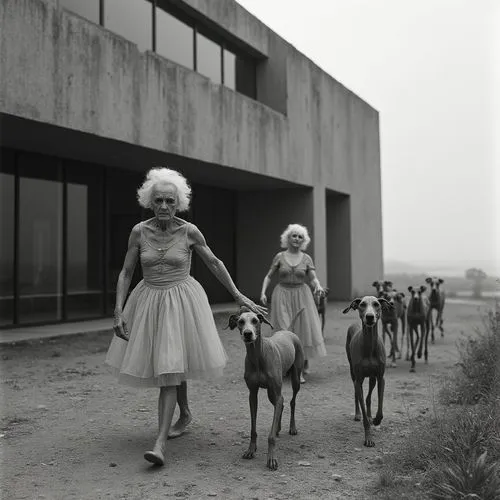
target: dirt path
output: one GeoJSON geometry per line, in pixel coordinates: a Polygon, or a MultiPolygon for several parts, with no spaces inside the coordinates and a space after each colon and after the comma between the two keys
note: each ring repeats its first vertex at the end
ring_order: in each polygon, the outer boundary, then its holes
{"type": "MultiPolygon", "coordinates": [[[[432,395],[444,373],[448,372],[456,360],[455,342],[463,332],[472,333],[474,327],[481,325],[481,307],[459,303],[449,303],[445,311],[446,336],[430,348],[430,364],[417,363],[417,374],[409,374],[408,363],[400,361],[398,367],[387,371],[384,422],[375,434],[376,448],[364,448],[362,423],[353,421],[353,391],[344,350],[345,333],[349,323],[356,319],[355,313],[344,316],[339,312],[343,304],[329,304],[326,331],[329,356],[312,364],[312,372],[297,399],[297,436],[288,436],[290,385],[285,386],[284,432],[277,443],[279,469],[275,472],[266,471],[267,436],[272,418],[271,406],[262,390],[259,398],[257,458],[249,462],[240,458],[247,446],[250,423],[247,391],[242,377],[244,349],[237,333],[221,329],[221,337],[231,359],[223,378],[216,385],[197,381],[190,384],[189,398],[195,417],[188,433],[172,442],[166,468],[151,468],[141,455],[153,444],[157,427],[156,390],[137,390],[118,385],[102,363],[111,335],[76,337],[24,346],[0,347],[2,363],[0,444],[2,456],[2,499],[151,499],[170,498],[272,499],[371,498],[370,489],[377,479],[381,462],[408,430],[408,417],[423,418],[432,408],[432,395]]],[[[221,318],[218,325],[225,326],[226,318],[221,318]]]]}

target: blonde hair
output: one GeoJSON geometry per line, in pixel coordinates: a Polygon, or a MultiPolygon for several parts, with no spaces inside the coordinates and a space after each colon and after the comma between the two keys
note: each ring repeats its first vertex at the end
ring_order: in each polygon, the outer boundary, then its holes
{"type": "Polygon", "coordinates": [[[145,208],[151,208],[151,204],[152,192],[155,186],[162,184],[171,184],[175,186],[177,192],[178,204],[177,211],[182,212],[188,210],[189,208],[191,196],[191,188],[188,184],[187,179],[177,171],[163,167],[158,167],[150,170],[146,175],[146,179],[137,191],[137,196],[139,204],[145,208]]]}
{"type": "Polygon", "coordinates": [[[285,231],[281,234],[280,238],[281,248],[288,248],[288,239],[290,234],[294,232],[301,234],[304,238],[300,250],[305,250],[308,246],[311,241],[306,227],[300,224],[289,224],[285,231]]]}

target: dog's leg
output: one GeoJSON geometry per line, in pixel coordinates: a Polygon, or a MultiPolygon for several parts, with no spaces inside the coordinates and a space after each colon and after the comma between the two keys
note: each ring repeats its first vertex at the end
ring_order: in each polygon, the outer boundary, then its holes
{"type": "Polygon", "coordinates": [[[384,373],[382,373],[377,377],[378,401],[378,408],[376,416],[373,421],[373,425],[378,426],[381,422],[383,418],[383,403],[385,384],[384,373]]]}
{"type": "Polygon", "coordinates": [[[301,384],[300,383],[300,368],[295,363],[292,368],[291,377],[291,383],[293,391],[293,395],[290,404],[291,415],[290,416],[290,423],[289,434],[293,435],[297,434],[295,419],[295,415],[296,397],[300,389],[301,384]]]}
{"type": "Polygon", "coordinates": [[[410,372],[415,372],[415,356],[416,346],[415,341],[417,341],[418,342],[418,333],[413,323],[411,323],[408,328],[410,336],[411,350],[411,363],[410,372]],[[414,339],[414,335],[417,338],[414,339]]]}
{"type": "Polygon", "coordinates": [[[444,337],[443,320],[443,306],[441,306],[438,311],[438,322],[439,328],[441,332],[441,337],[444,337]]]}
{"type": "Polygon", "coordinates": [[[371,402],[372,392],[375,386],[376,382],[376,377],[370,377],[369,380],[369,385],[368,394],[366,400],[366,408],[367,416],[370,422],[372,421],[371,408],[371,402]]]}
{"type": "Polygon", "coordinates": [[[401,354],[399,350],[398,340],[398,335],[399,325],[398,318],[396,317],[394,322],[393,323],[393,327],[394,345],[395,353],[397,353],[399,358],[401,358],[401,354]]]}
{"type": "Polygon", "coordinates": [[[324,310],[321,314],[322,326],[322,330],[323,340],[325,340],[324,330],[325,322],[325,313],[324,310]]]}
{"type": "Polygon", "coordinates": [[[406,361],[410,361],[410,329],[408,324],[406,324],[406,333],[405,331],[406,337],[407,350],[406,353],[406,361]]]}
{"type": "Polygon", "coordinates": [[[270,386],[268,389],[268,398],[274,407],[274,412],[272,426],[268,438],[268,446],[267,467],[271,470],[276,470],[278,467],[278,462],[275,456],[275,452],[276,438],[279,421],[283,410],[283,403],[284,405],[283,397],[281,393],[281,387],[276,385],[275,387],[270,386]]]}
{"type": "Polygon", "coordinates": [[[431,330],[431,343],[434,344],[435,342],[434,329],[433,310],[432,308],[429,308],[429,318],[428,320],[430,324],[431,330]]]}
{"type": "Polygon", "coordinates": [[[396,319],[396,323],[392,322],[390,323],[391,333],[390,339],[391,341],[391,352],[390,356],[391,358],[391,362],[390,366],[392,367],[396,367],[397,366],[396,361],[396,354],[398,350],[397,343],[397,321],[396,319]]]}
{"type": "Polygon", "coordinates": [[[247,451],[243,455],[243,459],[251,459],[255,457],[255,453],[257,449],[256,445],[257,435],[256,428],[256,424],[258,401],[258,387],[250,387],[249,390],[249,401],[251,421],[251,435],[249,447],[247,451]]]}
{"type": "Polygon", "coordinates": [[[424,323],[422,326],[423,331],[422,333],[425,341],[424,354],[424,358],[426,365],[428,362],[428,341],[429,329],[428,324],[424,323]]]}
{"type": "Polygon", "coordinates": [[[420,320],[416,328],[419,332],[419,338],[417,354],[418,359],[421,359],[423,346],[425,329],[424,329],[423,325],[425,321],[425,318],[424,320],[420,320]]]}
{"type": "Polygon", "coordinates": [[[371,424],[368,418],[364,400],[362,384],[363,383],[363,379],[356,378],[356,397],[361,409],[363,420],[363,424],[365,432],[365,438],[364,445],[368,447],[373,447],[375,443],[374,444],[371,428],[371,424]]]}
{"type": "Polygon", "coordinates": [[[352,366],[350,366],[350,370],[351,376],[353,382],[354,390],[355,410],[355,415],[354,420],[356,421],[360,421],[361,419],[361,414],[358,400],[356,394],[356,384],[355,375],[352,366]]]}
{"type": "Polygon", "coordinates": [[[279,416],[278,423],[278,427],[276,431],[276,437],[279,437],[279,435],[281,431],[282,421],[282,417],[284,405],[283,405],[279,416]]]}

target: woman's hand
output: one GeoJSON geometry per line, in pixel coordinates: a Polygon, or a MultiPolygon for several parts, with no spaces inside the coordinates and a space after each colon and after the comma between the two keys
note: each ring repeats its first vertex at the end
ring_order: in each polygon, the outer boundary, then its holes
{"type": "Polygon", "coordinates": [[[252,311],[258,314],[261,314],[266,315],[267,313],[267,308],[260,306],[256,304],[245,296],[241,294],[239,294],[236,301],[237,302],[239,306],[243,306],[248,308],[252,311]]]}
{"type": "Polygon", "coordinates": [[[267,297],[265,293],[262,293],[260,299],[260,300],[264,307],[265,306],[267,305],[267,297]]]}
{"type": "Polygon", "coordinates": [[[316,295],[319,297],[321,297],[325,295],[325,291],[323,287],[318,283],[315,289],[314,290],[314,295],[316,295]]]}
{"type": "Polygon", "coordinates": [[[123,314],[121,313],[115,313],[115,318],[113,328],[115,335],[120,338],[128,342],[129,341],[127,325],[123,318],[123,314]]]}

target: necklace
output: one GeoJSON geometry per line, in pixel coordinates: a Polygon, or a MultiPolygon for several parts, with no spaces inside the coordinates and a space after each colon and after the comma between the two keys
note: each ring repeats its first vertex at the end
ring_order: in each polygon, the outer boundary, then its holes
{"type": "MultiPolygon", "coordinates": [[[[145,238],[146,243],[152,248],[157,251],[163,253],[164,253],[163,258],[165,256],[165,252],[171,248],[175,243],[175,238],[170,234],[168,235],[172,238],[169,242],[166,247],[160,247],[153,245],[149,239],[145,238]]],[[[153,222],[154,227],[158,229],[164,233],[168,232],[166,227],[165,229],[161,228],[160,224],[157,219],[153,222]]]]}

